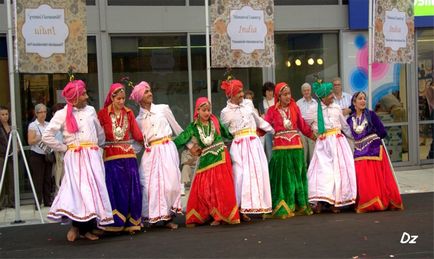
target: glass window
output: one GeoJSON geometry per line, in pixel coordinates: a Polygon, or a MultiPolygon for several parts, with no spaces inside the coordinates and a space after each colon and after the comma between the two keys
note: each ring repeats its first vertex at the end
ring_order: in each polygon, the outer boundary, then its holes
{"type": "MultiPolygon", "coordinates": [[[[113,80],[115,81],[125,76],[129,76],[133,82],[147,81],[151,86],[155,104],[168,104],[171,108],[179,124],[184,127],[190,122],[189,109],[189,94],[188,73],[187,50],[187,39],[186,35],[149,35],[147,36],[121,37],[112,37],[112,50],[113,80]]],[[[127,105],[137,111],[140,107],[128,100],[127,105]]],[[[127,95],[131,93],[131,89],[127,89],[127,95]]]]}
{"type": "Polygon", "coordinates": [[[108,0],[108,5],[123,6],[184,6],[186,2],[186,0],[108,0]]]}
{"type": "Polygon", "coordinates": [[[434,112],[434,85],[433,74],[434,52],[433,46],[434,38],[434,29],[423,29],[417,31],[417,39],[418,81],[418,109],[419,143],[419,152],[421,160],[434,158],[434,112]]]}
{"type": "Polygon", "coordinates": [[[1,105],[10,106],[10,101],[9,80],[9,76],[7,52],[7,43],[6,36],[0,36],[0,92],[2,93],[0,96],[0,103],[1,105]]]}
{"type": "Polygon", "coordinates": [[[86,0],[86,5],[92,6],[90,5],[95,5],[95,0],[86,0]]]}
{"type": "Polygon", "coordinates": [[[376,91],[378,93],[373,93],[374,98],[373,103],[373,108],[383,123],[388,133],[388,137],[384,140],[389,152],[392,161],[409,161],[408,150],[409,146],[408,143],[409,139],[408,128],[408,111],[407,84],[406,72],[407,68],[405,65],[395,64],[396,69],[395,81],[386,88],[384,90],[376,91]]]}
{"type": "Polygon", "coordinates": [[[302,97],[300,88],[302,84],[306,82],[311,83],[315,81],[317,76],[325,80],[330,80],[339,75],[338,62],[338,33],[300,33],[294,34],[276,33],[275,38],[275,49],[276,65],[275,70],[276,78],[276,82],[286,82],[295,90],[292,94],[296,100],[302,97]]]}
{"type": "MultiPolygon", "coordinates": [[[[206,60],[206,40],[204,35],[191,35],[191,56],[192,72],[193,94],[193,101],[195,102],[198,97],[207,96],[206,60]]],[[[258,99],[261,99],[262,85],[262,68],[233,68],[231,72],[235,78],[242,81],[244,86],[244,90],[251,89],[255,94],[254,102],[256,107],[258,99]]],[[[214,114],[220,116],[220,112],[226,105],[227,99],[224,92],[220,87],[221,80],[225,79],[224,76],[227,70],[223,68],[211,68],[211,83],[212,109],[214,114]]]]}

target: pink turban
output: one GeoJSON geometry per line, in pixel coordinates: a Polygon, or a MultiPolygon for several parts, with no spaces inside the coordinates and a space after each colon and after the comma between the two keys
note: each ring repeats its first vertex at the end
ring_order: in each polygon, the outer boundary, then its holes
{"type": "Polygon", "coordinates": [[[122,84],[118,83],[115,83],[110,86],[110,89],[105,101],[104,106],[105,107],[109,106],[112,102],[112,98],[114,93],[119,90],[121,89],[125,89],[125,88],[122,84]]]}
{"type": "Polygon", "coordinates": [[[238,94],[243,89],[243,85],[241,81],[235,79],[233,80],[226,80],[221,83],[221,87],[225,92],[226,96],[230,97],[238,94]]]}
{"type": "Polygon", "coordinates": [[[74,133],[78,131],[78,126],[74,116],[72,114],[72,109],[73,105],[75,105],[78,100],[78,99],[85,91],[86,86],[84,82],[81,80],[73,80],[68,83],[65,87],[62,92],[62,95],[65,99],[67,103],[66,126],[66,130],[71,133],[74,133]]]}
{"type": "Polygon", "coordinates": [[[136,103],[140,103],[141,99],[142,100],[145,90],[150,90],[150,87],[148,83],[144,81],[141,81],[140,83],[135,86],[131,94],[129,99],[130,99],[136,102],[136,103]]]}

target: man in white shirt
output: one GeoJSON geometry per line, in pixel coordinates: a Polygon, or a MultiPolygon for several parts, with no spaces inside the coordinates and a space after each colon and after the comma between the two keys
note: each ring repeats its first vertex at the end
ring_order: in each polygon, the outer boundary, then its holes
{"type": "Polygon", "coordinates": [[[72,226],[67,235],[68,241],[75,241],[81,235],[90,240],[97,240],[98,236],[91,233],[96,223],[101,226],[113,223],[112,210],[106,185],[103,159],[98,146],[102,146],[105,141],[105,135],[97,117],[95,109],[87,104],[88,97],[84,82],[80,80],[75,80],[68,83],[62,92],[67,102],[66,106],[55,113],[42,135],[42,142],[55,151],[66,152],[64,156],[64,164],[65,168],[63,180],[58,193],[52,204],[47,217],[53,220],[60,221],[66,217],[72,220],[72,226]],[[60,130],[63,134],[63,143],[57,140],[56,135],[60,130]]]}
{"type": "Polygon", "coordinates": [[[182,212],[181,197],[181,173],[179,167],[179,158],[178,151],[172,140],[172,134],[178,135],[183,131],[177,122],[169,106],[165,104],[154,104],[151,88],[147,82],[143,81],[135,86],[130,98],[140,105],[140,112],[136,119],[139,126],[143,134],[145,149],[139,168],[141,180],[143,198],[142,211],[142,217],[151,225],[162,221],[169,229],[177,229],[178,225],[172,222],[173,214],[182,212]]]}
{"type": "MultiPolygon", "coordinates": [[[[299,107],[303,118],[306,119],[307,111],[308,111],[310,107],[315,107],[317,106],[317,102],[316,100],[312,98],[311,91],[311,85],[308,83],[304,83],[301,87],[301,89],[303,97],[296,102],[298,106],[299,107]]],[[[300,134],[302,137],[305,159],[307,166],[308,166],[312,157],[314,149],[315,143],[314,141],[300,134]]]]}
{"type": "Polygon", "coordinates": [[[268,164],[264,149],[260,140],[256,133],[257,127],[267,132],[274,134],[274,130],[271,125],[255,113],[253,103],[249,99],[244,99],[243,86],[242,82],[238,80],[226,80],[221,84],[228,98],[227,105],[221,112],[221,122],[228,128],[230,133],[234,136],[230,149],[233,166],[233,170],[237,202],[240,209],[241,219],[245,221],[251,221],[247,214],[262,214],[272,212],[272,204],[269,177],[268,164]]]}
{"type": "Polygon", "coordinates": [[[343,91],[341,78],[337,77],[333,79],[333,89],[334,99],[333,97],[334,103],[335,103],[341,107],[344,116],[346,119],[351,112],[351,109],[349,108],[351,105],[351,100],[352,96],[349,94],[343,91]]]}
{"type": "Polygon", "coordinates": [[[318,101],[317,107],[311,107],[308,111],[306,118],[306,122],[311,126],[313,131],[317,134],[316,147],[308,169],[308,191],[309,202],[316,203],[315,212],[319,214],[322,210],[323,203],[329,204],[333,212],[338,213],[343,206],[354,204],[356,198],[357,190],[354,161],[352,152],[347,140],[342,134],[342,130],[347,136],[351,136],[351,132],[339,106],[333,102],[332,83],[314,83],[313,88],[320,101],[318,101]]]}

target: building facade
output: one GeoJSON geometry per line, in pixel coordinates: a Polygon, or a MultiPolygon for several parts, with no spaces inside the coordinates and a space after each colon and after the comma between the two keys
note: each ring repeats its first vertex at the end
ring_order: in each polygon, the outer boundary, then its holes
{"type": "MultiPolygon", "coordinates": [[[[195,98],[207,95],[206,80],[205,14],[204,0],[87,0],[88,61],[89,73],[76,76],[87,82],[91,105],[99,109],[102,105],[111,83],[126,75],[135,82],[146,80],[153,86],[155,103],[169,103],[180,125],[185,127],[192,119],[195,98]]],[[[356,80],[349,69],[354,58],[353,42],[361,35],[367,37],[367,27],[349,26],[355,20],[363,20],[363,14],[360,18],[350,10],[361,3],[364,9],[368,1],[322,0],[274,0],[275,28],[275,66],[271,68],[233,68],[234,75],[254,92],[256,104],[262,101],[262,86],[265,81],[288,82],[295,100],[301,97],[301,85],[305,82],[313,83],[316,75],[329,81],[338,76],[342,78],[345,91],[351,93],[358,89],[351,87],[351,80],[356,80]]],[[[389,67],[390,75],[396,79],[393,87],[384,89],[382,96],[398,92],[398,99],[403,108],[399,121],[386,111],[380,111],[383,121],[392,134],[389,144],[393,147],[391,156],[395,166],[416,167],[434,162],[429,155],[434,122],[433,115],[426,93],[432,80],[434,29],[431,16],[431,24],[416,25],[416,53],[414,63],[389,67]]],[[[19,73],[16,82],[16,96],[18,129],[22,137],[27,135],[26,125],[34,118],[33,108],[35,104],[42,102],[50,106],[60,102],[60,93],[69,78],[64,74],[27,74],[19,73]]],[[[0,0],[0,104],[9,106],[8,65],[6,38],[7,27],[6,14],[6,5],[0,0]]],[[[226,98],[219,88],[219,80],[223,79],[224,69],[211,69],[213,111],[218,115],[226,103],[226,98]]],[[[132,109],[139,110],[133,103],[127,103],[132,109]]]]}

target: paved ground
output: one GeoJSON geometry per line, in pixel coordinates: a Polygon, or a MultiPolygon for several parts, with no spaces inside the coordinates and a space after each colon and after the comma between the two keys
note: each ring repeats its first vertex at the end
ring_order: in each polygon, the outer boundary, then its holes
{"type": "MultiPolygon", "coordinates": [[[[242,257],[307,258],[317,257],[344,258],[433,258],[433,215],[434,193],[430,193],[407,194],[403,195],[405,210],[396,212],[385,212],[358,214],[349,211],[339,214],[324,213],[319,215],[295,217],[287,220],[266,220],[256,219],[251,223],[232,226],[227,225],[215,227],[205,226],[187,229],[183,227],[174,231],[162,228],[155,228],[131,236],[127,234],[116,236],[109,236],[97,241],[79,240],[73,243],[67,242],[65,237],[68,227],[57,224],[33,225],[0,228],[0,258],[19,257],[35,258],[62,257],[113,258],[138,257],[157,258],[166,257],[189,258],[193,257],[200,258],[208,257],[217,258],[229,257],[238,258],[242,257]],[[418,236],[415,244],[400,244],[404,232],[418,236]]],[[[182,222],[184,218],[176,218],[182,222]]]]}
{"type": "MultiPolygon", "coordinates": [[[[413,193],[434,192],[434,168],[425,168],[425,169],[406,171],[397,171],[396,174],[400,188],[401,194],[413,193]]],[[[41,222],[39,212],[35,210],[33,205],[25,205],[21,207],[20,214],[20,219],[24,220],[26,225],[31,224],[40,224],[41,222]]],[[[14,226],[9,224],[17,219],[15,209],[8,208],[0,211],[0,228],[5,227],[14,226]]],[[[46,216],[49,208],[45,207],[42,210],[42,216],[45,221],[47,221],[46,216]]],[[[184,208],[185,206],[188,195],[182,197],[182,201],[184,208]]],[[[27,199],[27,203],[31,203],[31,201],[27,199]]]]}

